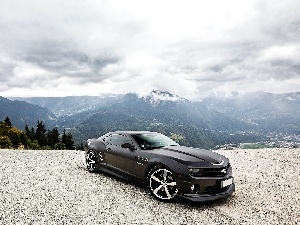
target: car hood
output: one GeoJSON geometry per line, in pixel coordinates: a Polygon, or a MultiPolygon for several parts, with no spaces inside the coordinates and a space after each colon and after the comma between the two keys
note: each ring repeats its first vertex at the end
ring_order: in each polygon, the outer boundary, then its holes
{"type": "Polygon", "coordinates": [[[203,161],[211,163],[209,164],[220,165],[227,164],[229,160],[225,157],[217,153],[207,150],[202,149],[183,146],[168,146],[158,149],[156,149],[155,152],[156,154],[163,155],[173,158],[179,159],[183,161],[196,162],[203,161]]]}

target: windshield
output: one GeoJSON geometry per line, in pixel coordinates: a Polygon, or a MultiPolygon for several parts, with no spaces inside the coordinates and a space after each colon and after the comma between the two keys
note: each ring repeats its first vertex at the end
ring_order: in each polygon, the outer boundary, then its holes
{"type": "Polygon", "coordinates": [[[159,148],[167,146],[178,146],[179,144],[174,141],[166,136],[158,133],[151,133],[149,134],[136,134],[132,135],[132,136],[138,144],[142,150],[159,148]]]}

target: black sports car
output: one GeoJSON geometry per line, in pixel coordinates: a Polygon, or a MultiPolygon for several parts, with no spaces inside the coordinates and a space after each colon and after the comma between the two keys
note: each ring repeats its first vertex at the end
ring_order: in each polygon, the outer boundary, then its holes
{"type": "Polygon", "coordinates": [[[91,172],[103,171],[147,186],[154,197],[162,201],[170,201],[179,196],[194,201],[207,201],[229,196],[234,192],[235,186],[232,174],[232,169],[227,158],[219,154],[206,150],[181,146],[166,136],[156,132],[140,131],[118,131],[108,133],[96,139],[87,139],[85,152],[87,169],[91,172]]]}

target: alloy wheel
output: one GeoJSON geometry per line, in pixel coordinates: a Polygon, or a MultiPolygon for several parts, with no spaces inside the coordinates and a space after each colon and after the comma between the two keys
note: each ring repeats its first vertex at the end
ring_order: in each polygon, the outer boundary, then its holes
{"type": "Polygon", "coordinates": [[[95,152],[93,150],[89,150],[91,151],[88,151],[86,158],[86,162],[88,171],[93,172],[95,172],[97,169],[97,158],[95,152]]]}
{"type": "Polygon", "coordinates": [[[166,200],[166,201],[174,199],[176,196],[178,191],[177,186],[177,184],[173,175],[172,172],[165,168],[153,168],[155,169],[151,171],[149,175],[149,187],[152,194],[157,198],[161,200],[166,200]]]}

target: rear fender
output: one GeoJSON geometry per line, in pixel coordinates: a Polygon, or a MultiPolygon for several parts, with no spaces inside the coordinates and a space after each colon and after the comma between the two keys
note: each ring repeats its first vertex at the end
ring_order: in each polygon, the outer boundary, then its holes
{"type": "Polygon", "coordinates": [[[90,149],[92,149],[96,151],[96,152],[100,152],[101,150],[105,150],[106,145],[105,144],[103,141],[95,138],[91,139],[88,139],[85,144],[85,150],[88,151],[90,149]]]}

